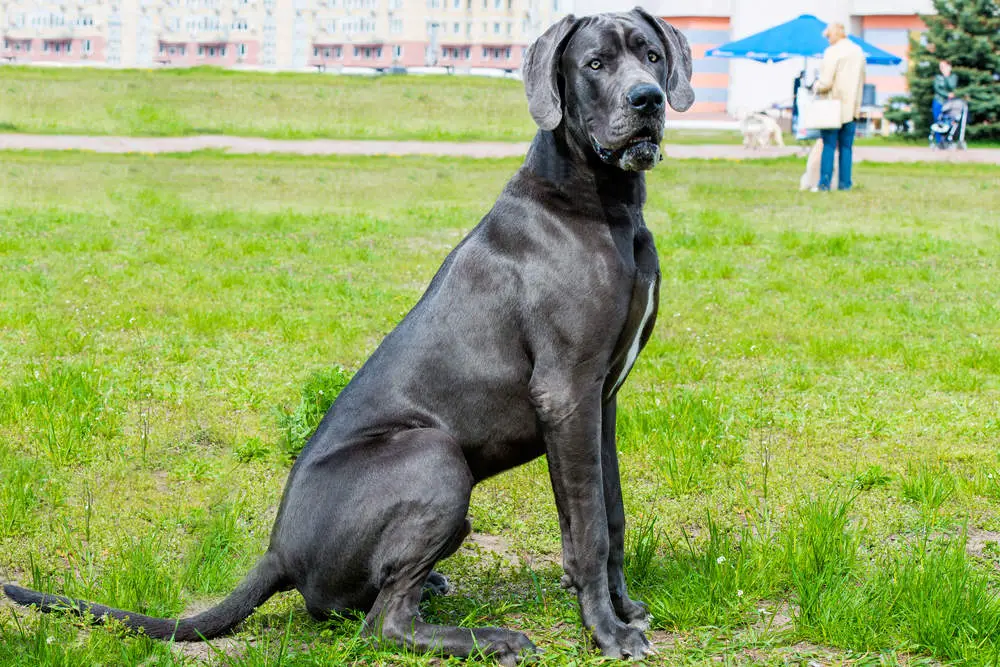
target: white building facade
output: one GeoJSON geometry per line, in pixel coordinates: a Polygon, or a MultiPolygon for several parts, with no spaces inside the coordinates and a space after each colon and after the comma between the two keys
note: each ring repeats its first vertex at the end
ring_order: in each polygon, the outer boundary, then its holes
{"type": "Polygon", "coordinates": [[[17,0],[0,0],[0,59],[21,63],[89,64],[128,67],[213,65],[281,70],[300,70],[312,68],[450,66],[458,71],[487,68],[515,71],[519,68],[525,47],[550,24],[575,9],[573,0],[17,0]]]}

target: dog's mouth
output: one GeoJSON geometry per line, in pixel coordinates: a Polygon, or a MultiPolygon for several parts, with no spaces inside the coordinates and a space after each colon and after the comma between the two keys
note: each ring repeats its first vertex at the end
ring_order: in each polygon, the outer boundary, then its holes
{"type": "Polygon", "coordinates": [[[631,147],[636,146],[643,143],[651,143],[658,144],[659,142],[655,140],[651,134],[640,134],[633,137],[626,142],[625,147],[627,148],[631,147]]]}
{"type": "Polygon", "coordinates": [[[605,163],[627,171],[642,171],[651,169],[664,158],[659,147],[659,140],[653,132],[643,130],[631,136],[616,148],[610,148],[605,146],[591,133],[591,139],[594,150],[600,159],[605,163]]]}

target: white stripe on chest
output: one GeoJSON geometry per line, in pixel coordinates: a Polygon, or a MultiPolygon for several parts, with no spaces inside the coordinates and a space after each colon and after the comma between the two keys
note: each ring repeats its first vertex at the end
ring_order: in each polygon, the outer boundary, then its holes
{"type": "Polygon", "coordinates": [[[637,358],[640,348],[642,334],[653,311],[654,307],[654,292],[656,285],[656,280],[651,280],[648,287],[648,291],[646,297],[646,306],[641,320],[633,335],[633,339],[629,347],[625,362],[620,375],[616,381],[611,393],[617,391],[631,370],[637,358]]]}

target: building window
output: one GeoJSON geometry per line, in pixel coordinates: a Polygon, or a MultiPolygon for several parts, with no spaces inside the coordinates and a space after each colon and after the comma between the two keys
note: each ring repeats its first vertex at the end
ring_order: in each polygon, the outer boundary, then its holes
{"type": "Polygon", "coordinates": [[[165,45],[162,43],[160,43],[159,46],[159,54],[162,55],[164,54],[165,50],[165,45]]]}
{"type": "Polygon", "coordinates": [[[501,26],[502,25],[498,22],[494,22],[494,34],[500,34],[501,26]]]}
{"type": "Polygon", "coordinates": [[[494,9],[498,10],[501,9],[502,4],[502,0],[494,0],[494,9]]]}
{"type": "Polygon", "coordinates": [[[355,58],[359,57],[360,51],[359,47],[354,47],[354,56],[355,58]]]}
{"type": "Polygon", "coordinates": [[[377,58],[381,58],[382,56],[382,48],[380,47],[379,46],[376,50],[376,56],[377,58]]]}
{"type": "Polygon", "coordinates": [[[453,27],[453,33],[457,35],[460,31],[460,23],[458,22],[454,22],[453,27]]]}
{"type": "Polygon", "coordinates": [[[245,43],[241,43],[238,48],[238,52],[240,57],[245,57],[247,54],[247,47],[245,43]]]}
{"type": "Polygon", "coordinates": [[[485,46],[482,50],[482,57],[484,60],[489,58],[489,51],[485,46]]]}
{"type": "Polygon", "coordinates": [[[198,54],[199,56],[203,56],[204,54],[204,47],[199,45],[198,50],[198,54]]]}
{"type": "Polygon", "coordinates": [[[506,59],[509,60],[511,59],[511,49],[509,46],[506,50],[506,59]]]}

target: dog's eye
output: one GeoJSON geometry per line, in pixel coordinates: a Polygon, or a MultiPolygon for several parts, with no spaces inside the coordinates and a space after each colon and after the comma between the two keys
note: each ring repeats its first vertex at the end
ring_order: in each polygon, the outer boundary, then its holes
{"type": "Polygon", "coordinates": [[[595,59],[591,61],[590,60],[589,67],[593,70],[598,70],[602,68],[602,64],[600,60],[596,59],[595,59]]]}
{"type": "Polygon", "coordinates": [[[659,61],[660,57],[656,52],[652,51],[650,51],[647,56],[649,61],[649,62],[654,63],[659,61]]]}

